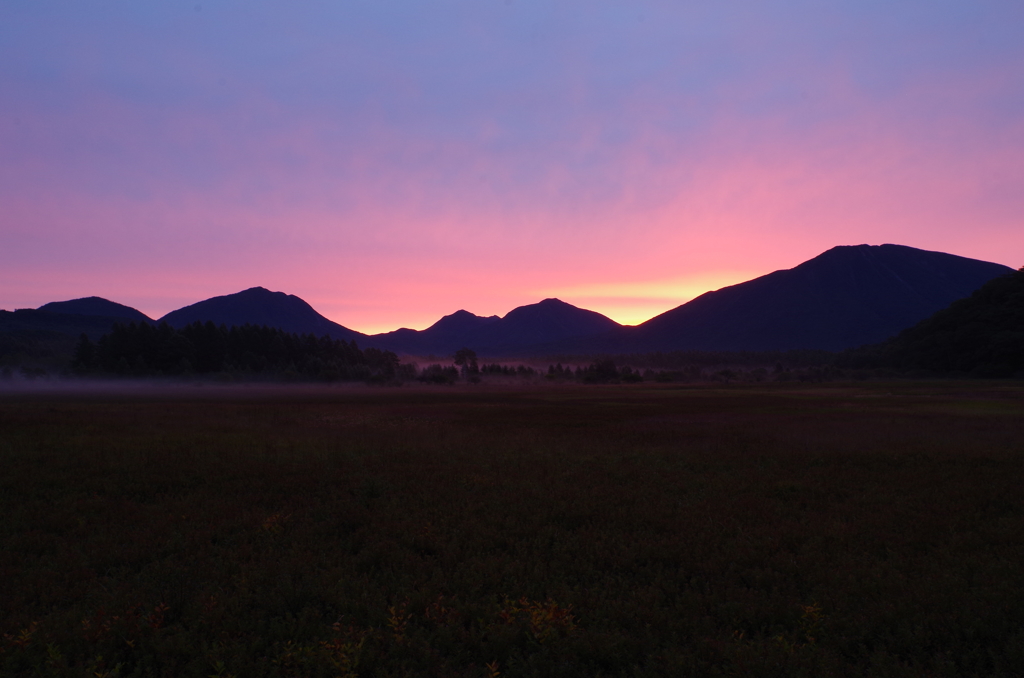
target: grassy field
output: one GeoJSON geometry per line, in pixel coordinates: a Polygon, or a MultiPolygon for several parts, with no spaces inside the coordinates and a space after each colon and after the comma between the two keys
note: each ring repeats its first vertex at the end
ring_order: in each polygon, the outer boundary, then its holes
{"type": "Polygon", "coordinates": [[[153,387],[0,394],[0,675],[89,676],[1007,676],[1024,672],[1024,385],[991,381],[710,387],[673,385],[454,387],[153,387]]]}

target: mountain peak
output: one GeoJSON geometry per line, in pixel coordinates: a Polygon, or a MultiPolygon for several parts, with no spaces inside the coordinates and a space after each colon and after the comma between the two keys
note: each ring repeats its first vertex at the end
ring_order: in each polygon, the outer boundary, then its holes
{"type": "Polygon", "coordinates": [[[196,322],[212,322],[229,326],[263,325],[301,334],[328,335],[335,339],[352,340],[366,336],[331,321],[319,314],[306,302],[299,297],[281,292],[273,292],[262,287],[252,287],[237,293],[215,297],[181,308],[166,315],[160,320],[177,328],[196,322]]]}
{"type": "Polygon", "coordinates": [[[580,308],[556,298],[548,298],[538,302],[517,307],[504,316],[504,318],[527,313],[541,313],[570,314],[576,312],[591,314],[605,318],[601,314],[580,308]]]}
{"type": "Polygon", "coordinates": [[[463,332],[473,330],[477,328],[497,321],[500,319],[496,316],[485,317],[479,316],[465,310],[461,309],[451,314],[444,316],[423,332],[431,331],[438,333],[463,332]]]}
{"type": "Polygon", "coordinates": [[[585,310],[557,298],[547,298],[538,302],[524,306],[518,307],[519,308],[533,308],[553,310],[558,309],[566,311],[572,309],[585,310]]]}
{"type": "Polygon", "coordinates": [[[824,257],[842,256],[847,257],[880,256],[899,256],[910,257],[917,256],[923,253],[959,258],[953,255],[896,244],[886,243],[878,245],[865,244],[851,245],[839,245],[831,248],[804,263],[808,263],[824,257]]]}
{"type": "Polygon", "coordinates": [[[573,305],[555,298],[548,298],[534,304],[517,307],[503,317],[500,326],[495,326],[495,332],[501,331],[493,337],[494,345],[501,346],[541,344],[581,337],[600,335],[621,327],[618,323],[597,312],[579,308],[573,305]]]}
{"type": "Polygon", "coordinates": [[[135,322],[153,323],[152,319],[136,309],[96,296],[92,296],[59,302],[52,302],[45,304],[37,309],[42,312],[104,317],[122,319],[135,322]]]}
{"type": "Polygon", "coordinates": [[[776,271],[756,279],[711,292],[638,325],[639,350],[671,350],[692,349],[715,350],[841,349],[883,340],[973,292],[990,279],[1010,271],[1007,266],[894,244],[876,245],[837,246],[790,269],[776,271]]]}
{"type": "Polygon", "coordinates": [[[285,297],[292,297],[295,295],[289,295],[286,293],[278,291],[275,292],[261,286],[248,288],[233,295],[225,295],[227,296],[260,297],[272,297],[276,296],[285,297]]]}

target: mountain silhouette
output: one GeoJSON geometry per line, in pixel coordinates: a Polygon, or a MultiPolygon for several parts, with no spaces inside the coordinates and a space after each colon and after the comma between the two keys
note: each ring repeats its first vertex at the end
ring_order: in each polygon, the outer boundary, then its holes
{"type": "Polygon", "coordinates": [[[425,355],[432,354],[449,354],[468,344],[482,327],[500,321],[498,316],[481,317],[464,310],[460,310],[452,314],[445,316],[429,327],[421,331],[405,328],[370,336],[368,345],[401,353],[425,355]]]}
{"type": "MultiPolygon", "coordinates": [[[[552,298],[516,308],[503,317],[481,317],[464,310],[445,316],[423,331],[404,329],[368,336],[326,319],[299,297],[258,287],[202,301],[169,313],[159,320],[179,329],[196,321],[227,325],[265,325],[293,333],[321,335],[413,355],[450,355],[462,347],[472,348],[482,357],[519,357],[570,354],[626,353],[683,350],[767,350],[812,349],[839,350],[882,342],[974,292],[993,278],[1013,272],[1009,267],[943,253],[890,244],[835,247],[795,267],[707,293],[635,327],[624,327],[605,316],[552,298]]],[[[34,336],[77,336],[82,331],[95,338],[119,321],[154,322],[137,310],[96,297],[44,304],[40,309],[1,313],[0,327],[22,346],[34,336]]]]}
{"type": "Polygon", "coordinates": [[[480,330],[485,327],[500,321],[500,317],[496,315],[485,317],[476,315],[464,310],[460,310],[442,318],[423,332],[439,338],[444,337],[457,337],[480,330]]]}
{"type": "Polygon", "coordinates": [[[683,350],[767,350],[812,349],[838,350],[878,342],[894,335],[975,291],[989,280],[1012,271],[1008,266],[898,245],[837,246],[791,269],[777,271],[747,282],[709,292],[633,328],[580,344],[577,349],[621,352],[683,350]]]}
{"type": "Polygon", "coordinates": [[[166,322],[173,327],[180,328],[195,322],[212,322],[216,325],[239,326],[247,324],[274,327],[291,333],[325,335],[346,341],[361,340],[367,336],[327,319],[318,313],[306,302],[299,297],[281,292],[272,292],[262,287],[255,287],[237,293],[208,299],[171,312],[161,318],[158,322],[166,322]]]}
{"type": "Polygon", "coordinates": [[[369,337],[366,344],[398,352],[419,355],[435,354],[442,355],[450,354],[463,347],[470,347],[483,356],[497,356],[520,353],[525,347],[603,334],[622,326],[597,312],[581,309],[557,299],[546,299],[535,304],[518,307],[502,317],[481,317],[463,310],[444,317],[427,329],[420,331],[404,329],[369,337]]]}
{"type": "Polygon", "coordinates": [[[122,319],[126,321],[153,323],[152,319],[136,309],[99,297],[88,297],[59,302],[52,302],[45,304],[36,310],[43,312],[88,316],[95,316],[122,319]]]}
{"type": "Polygon", "coordinates": [[[516,347],[581,337],[591,336],[620,328],[620,324],[597,312],[579,308],[557,299],[550,298],[531,305],[522,306],[512,310],[497,323],[483,330],[492,340],[491,345],[497,348],[504,347],[516,347]]]}

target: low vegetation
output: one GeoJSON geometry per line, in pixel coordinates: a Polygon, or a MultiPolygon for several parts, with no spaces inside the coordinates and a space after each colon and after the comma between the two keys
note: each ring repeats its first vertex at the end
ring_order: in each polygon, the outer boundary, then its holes
{"type": "Polygon", "coordinates": [[[1011,382],[962,382],[684,386],[650,383],[587,386],[538,378],[537,385],[502,388],[481,384],[371,388],[363,386],[194,386],[0,394],[0,675],[19,676],[1011,676],[1024,664],[1024,388],[1011,382]]]}

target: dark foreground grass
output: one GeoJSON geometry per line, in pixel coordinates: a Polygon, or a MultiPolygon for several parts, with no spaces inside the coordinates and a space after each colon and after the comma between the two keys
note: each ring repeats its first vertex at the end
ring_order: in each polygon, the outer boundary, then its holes
{"type": "Polygon", "coordinates": [[[1024,387],[966,383],[710,389],[646,385],[489,390],[481,387],[238,391],[205,389],[125,395],[7,394],[0,404],[0,674],[50,676],[711,676],[973,676],[1022,675],[1024,654],[1024,387]]]}

